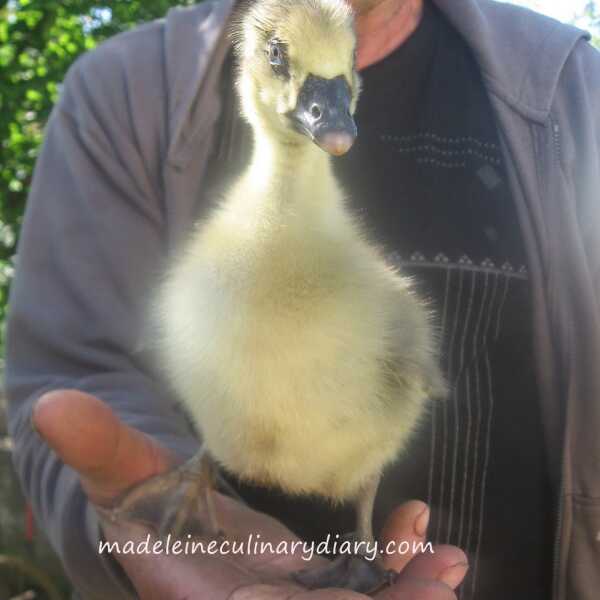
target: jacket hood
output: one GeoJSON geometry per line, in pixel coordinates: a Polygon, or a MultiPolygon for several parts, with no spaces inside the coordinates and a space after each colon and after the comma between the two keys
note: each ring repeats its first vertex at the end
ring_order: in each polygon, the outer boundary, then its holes
{"type": "MultiPolygon", "coordinates": [[[[541,123],[547,119],[558,82],[565,63],[578,41],[591,39],[587,32],[524,8],[492,0],[432,0],[462,36],[475,54],[488,90],[526,117],[541,123]]],[[[237,0],[208,0],[196,6],[172,9],[167,15],[165,27],[165,43],[167,78],[169,85],[169,123],[170,139],[168,163],[181,166],[186,163],[186,149],[191,139],[208,130],[218,116],[218,74],[229,47],[227,24],[237,0]],[[196,107],[202,107],[202,114],[196,112],[196,107]]]]}
{"type": "Polygon", "coordinates": [[[591,39],[589,33],[522,7],[492,0],[432,0],[463,37],[474,53],[488,89],[525,116],[541,123],[547,119],[563,67],[578,41],[591,39]]]}

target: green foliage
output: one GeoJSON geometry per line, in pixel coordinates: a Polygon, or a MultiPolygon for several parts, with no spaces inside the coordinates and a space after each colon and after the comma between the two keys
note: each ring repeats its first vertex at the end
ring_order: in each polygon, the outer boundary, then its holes
{"type": "Polygon", "coordinates": [[[582,15],[577,20],[581,21],[587,29],[589,29],[592,35],[592,43],[598,48],[600,48],[600,10],[596,1],[597,0],[589,0],[586,4],[582,15]]]}
{"type": "Polygon", "coordinates": [[[43,135],[43,128],[58,94],[60,84],[68,68],[80,54],[93,48],[104,39],[140,23],[164,16],[170,7],[175,5],[192,4],[194,0],[118,0],[109,2],[78,0],[0,0],[0,324],[4,319],[8,287],[12,273],[12,260],[34,164],[43,135]]]}

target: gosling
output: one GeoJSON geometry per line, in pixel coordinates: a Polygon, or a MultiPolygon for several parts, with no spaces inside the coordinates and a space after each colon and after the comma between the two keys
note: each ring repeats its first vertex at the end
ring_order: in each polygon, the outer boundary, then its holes
{"type": "MultiPolygon", "coordinates": [[[[233,37],[238,66],[237,84],[243,115],[254,132],[254,150],[249,166],[225,194],[221,205],[198,226],[171,264],[159,296],[160,358],[172,386],[202,434],[203,452],[184,468],[198,474],[197,493],[205,488],[208,459],[245,481],[278,488],[291,495],[316,495],[336,502],[351,501],[357,506],[357,538],[372,542],[372,511],[382,470],[397,459],[425,411],[427,400],[444,392],[428,311],[412,290],[409,281],[383,259],[344,204],[344,193],[333,174],[331,157],[347,153],[358,134],[353,118],[360,86],[354,63],[356,41],[351,10],[343,0],[258,0],[246,6],[235,21],[233,37]]],[[[385,575],[379,566],[367,571],[350,560],[339,560],[323,571],[298,573],[297,579],[309,587],[336,586],[367,592],[379,586],[385,575]]]]}

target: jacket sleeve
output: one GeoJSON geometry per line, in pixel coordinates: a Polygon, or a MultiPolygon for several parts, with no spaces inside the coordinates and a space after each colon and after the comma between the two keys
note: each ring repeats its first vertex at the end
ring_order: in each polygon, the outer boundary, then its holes
{"type": "Polygon", "coordinates": [[[560,97],[566,99],[560,107],[563,120],[572,134],[562,156],[567,174],[576,190],[578,223],[588,268],[593,281],[598,313],[600,317],[600,125],[600,52],[588,43],[582,40],[565,67],[565,87],[567,91],[560,97]]]}
{"type": "Polygon", "coordinates": [[[35,171],[19,245],[15,279],[12,286],[6,343],[6,384],[9,403],[9,428],[14,441],[14,462],[27,497],[77,590],[86,598],[122,598],[130,596],[111,565],[97,554],[98,522],[81,489],[76,474],[57,459],[30,427],[31,407],[44,391],[67,387],[92,393],[107,402],[123,421],[150,435],[183,457],[191,455],[198,445],[173,401],[161,387],[139,349],[144,314],[165,254],[164,214],[161,187],[161,166],[166,142],[166,89],[163,68],[161,23],[157,23],[116,38],[79,60],[71,69],[65,81],[61,97],[52,114],[35,171]]]}
{"type": "Polygon", "coordinates": [[[552,231],[555,248],[554,284],[557,319],[562,326],[561,336],[557,335],[562,353],[562,376],[566,382],[562,405],[564,427],[561,511],[559,521],[559,551],[556,556],[555,569],[556,598],[574,600],[591,600],[596,598],[600,582],[600,545],[597,540],[600,530],[600,444],[598,433],[600,418],[600,372],[598,368],[600,347],[600,53],[582,40],[570,56],[563,70],[554,106],[554,114],[560,129],[560,161],[566,185],[559,204],[553,205],[552,231]]]}

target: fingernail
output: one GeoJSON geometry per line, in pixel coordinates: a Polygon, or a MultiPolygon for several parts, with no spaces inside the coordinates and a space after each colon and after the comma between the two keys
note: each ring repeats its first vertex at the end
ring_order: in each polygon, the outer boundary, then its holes
{"type": "Polygon", "coordinates": [[[429,522],[430,518],[430,510],[427,505],[422,512],[418,515],[414,522],[414,530],[416,534],[420,537],[425,537],[426,535],[429,522]]]}
{"type": "Polygon", "coordinates": [[[467,562],[461,562],[449,567],[442,571],[438,577],[438,581],[445,584],[453,589],[455,589],[463,580],[468,570],[469,566],[467,562]]]}

